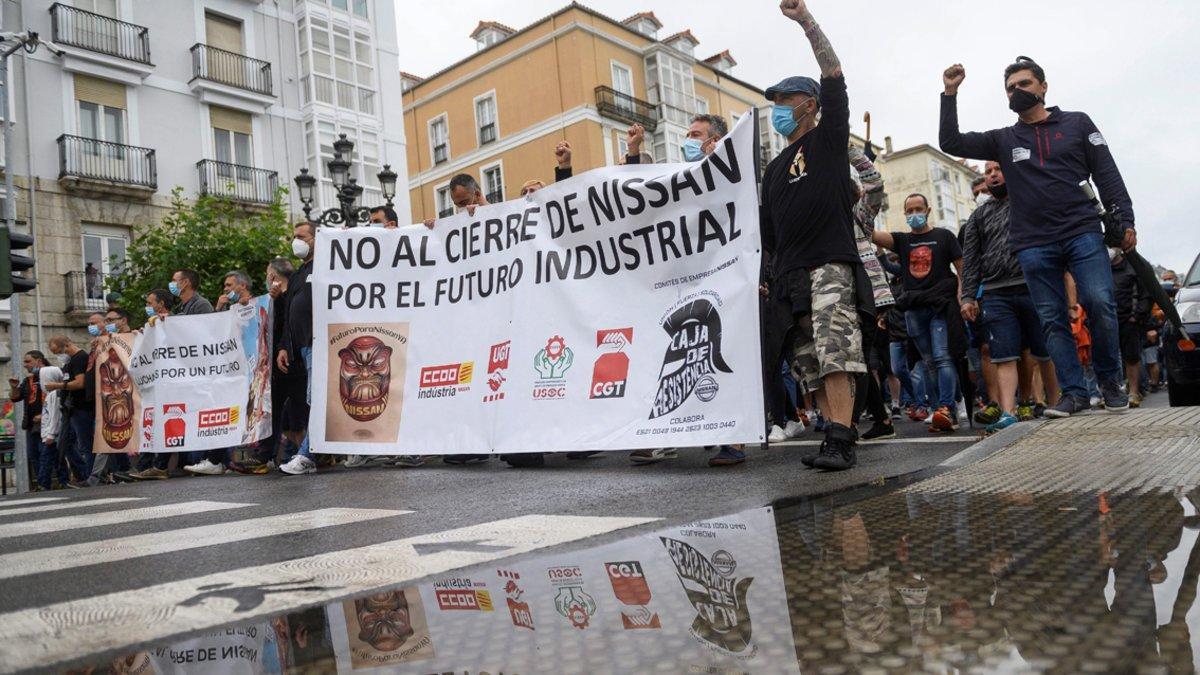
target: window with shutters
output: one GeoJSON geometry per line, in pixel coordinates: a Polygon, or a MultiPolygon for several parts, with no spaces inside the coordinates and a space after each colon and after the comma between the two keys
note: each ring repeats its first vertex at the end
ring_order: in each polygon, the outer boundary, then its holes
{"type": "Polygon", "coordinates": [[[475,99],[475,116],[477,128],[477,141],[480,146],[493,142],[498,139],[498,117],[495,92],[493,91],[475,99]]]}
{"type": "Polygon", "coordinates": [[[214,167],[217,177],[224,182],[248,183],[253,179],[252,134],[252,116],[246,113],[216,106],[210,106],[210,119],[214,143],[213,155],[218,164],[214,167]]]}
{"type": "Polygon", "coordinates": [[[494,165],[482,168],[481,173],[483,188],[486,198],[489,203],[498,203],[504,201],[504,190],[502,165],[498,163],[494,165]]]}
{"type": "Polygon", "coordinates": [[[435,207],[437,211],[437,217],[442,218],[447,217],[454,214],[455,209],[451,195],[451,187],[447,184],[435,188],[435,207]]]}
{"type": "Polygon", "coordinates": [[[126,252],[129,241],[129,231],[124,228],[86,223],[82,223],[82,243],[84,267],[84,290],[86,299],[90,301],[103,301],[105,293],[104,282],[111,275],[118,273],[125,260],[126,252]]]}
{"type": "Polygon", "coordinates": [[[429,121],[429,138],[432,156],[432,160],[435,165],[448,161],[450,157],[450,152],[448,128],[448,118],[446,113],[443,114],[429,121]]]}
{"type": "Polygon", "coordinates": [[[116,158],[123,158],[126,139],[126,87],[122,84],[76,73],[74,80],[77,105],[77,135],[97,142],[85,144],[83,152],[90,155],[101,155],[116,158]]]}
{"type": "Polygon", "coordinates": [[[205,13],[206,41],[207,45],[238,54],[243,54],[242,25],[240,21],[211,13],[205,13]]]}

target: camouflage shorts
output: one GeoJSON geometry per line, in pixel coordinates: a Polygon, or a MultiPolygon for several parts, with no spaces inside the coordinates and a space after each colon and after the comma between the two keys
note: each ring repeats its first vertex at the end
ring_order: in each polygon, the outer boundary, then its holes
{"type": "Polygon", "coordinates": [[[810,392],[822,387],[822,378],[833,373],[866,373],[868,368],[865,362],[855,294],[855,276],[851,266],[844,263],[830,263],[808,271],[811,290],[811,311],[798,317],[793,328],[790,355],[792,368],[810,392]]]}

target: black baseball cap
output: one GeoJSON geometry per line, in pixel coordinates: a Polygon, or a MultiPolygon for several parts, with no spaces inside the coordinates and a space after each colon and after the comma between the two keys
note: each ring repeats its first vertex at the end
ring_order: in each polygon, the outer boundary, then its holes
{"type": "Polygon", "coordinates": [[[774,86],[768,88],[765,92],[766,99],[773,102],[777,96],[798,93],[804,94],[814,98],[819,98],[821,90],[820,84],[812,78],[804,76],[793,76],[784,79],[774,86]]]}

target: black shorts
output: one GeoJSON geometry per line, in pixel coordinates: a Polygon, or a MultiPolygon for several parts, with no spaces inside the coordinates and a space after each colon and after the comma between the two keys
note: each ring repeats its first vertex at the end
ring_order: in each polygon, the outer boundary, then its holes
{"type": "Polygon", "coordinates": [[[1142,343],[1144,332],[1138,324],[1126,322],[1121,324],[1119,329],[1120,351],[1123,362],[1129,365],[1141,364],[1142,343]]]}

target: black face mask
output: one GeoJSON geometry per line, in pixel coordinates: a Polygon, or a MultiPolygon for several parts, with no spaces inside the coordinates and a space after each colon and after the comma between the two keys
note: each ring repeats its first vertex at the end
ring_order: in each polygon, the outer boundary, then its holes
{"type": "Polygon", "coordinates": [[[1006,184],[1000,184],[996,185],[988,185],[990,193],[994,198],[1002,200],[1007,197],[1008,193],[1006,184]]]}
{"type": "Polygon", "coordinates": [[[1009,108],[1014,112],[1019,114],[1027,111],[1043,101],[1037,95],[1022,89],[1018,88],[1014,90],[1009,102],[1009,108]]]}

